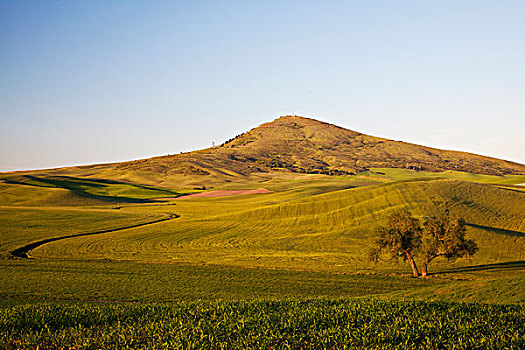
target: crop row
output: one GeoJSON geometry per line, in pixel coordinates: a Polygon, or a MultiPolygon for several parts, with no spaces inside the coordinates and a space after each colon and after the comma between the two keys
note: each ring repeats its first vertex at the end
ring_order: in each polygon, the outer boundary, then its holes
{"type": "Polygon", "coordinates": [[[372,299],[330,300],[307,300],[183,302],[164,304],[121,304],[49,303],[13,306],[0,309],[0,342],[7,349],[49,348],[66,349],[259,349],[478,349],[523,349],[525,345],[525,308],[521,305],[500,305],[376,300],[372,299]]]}

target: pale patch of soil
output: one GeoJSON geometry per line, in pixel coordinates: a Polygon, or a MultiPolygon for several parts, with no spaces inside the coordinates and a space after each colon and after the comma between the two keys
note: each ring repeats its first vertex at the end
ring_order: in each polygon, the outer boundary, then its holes
{"type": "Polygon", "coordinates": [[[204,198],[221,197],[238,195],[255,194],[262,194],[271,193],[273,192],[264,188],[257,188],[259,189],[245,190],[215,190],[198,193],[191,194],[175,198],[178,199],[183,199],[204,198]]]}

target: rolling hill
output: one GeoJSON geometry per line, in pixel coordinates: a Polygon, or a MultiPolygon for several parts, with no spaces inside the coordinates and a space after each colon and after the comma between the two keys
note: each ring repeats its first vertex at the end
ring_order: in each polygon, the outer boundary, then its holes
{"type": "Polygon", "coordinates": [[[447,151],[370,136],[312,119],[294,116],[285,116],[255,128],[232,139],[217,147],[189,153],[119,164],[117,168],[135,171],[146,170],[169,174],[215,175],[238,176],[256,175],[278,170],[283,172],[338,175],[345,174],[353,174],[373,168],[404,168],[418,170],[438,171],[451,170],[473,173],[493,175],[525,174],[525,165],[463,152],[447,151]]]}
{"type": "MultiPolygon", "coordinates": [[[[469,233],[480,245],[480,253],[469,261],[463,260],[461,264],[476,263],[480,264],[519,260],[525,248],[525,194],[490,185],[456,180],[438,179],[432,180],[423,179],[394,182],[335,191],[314,195],[303,193],[294,198],[287,197],[288,191],[262,195],[215,198],[200,198],[177,201],[173,208],[161,207],[163,212],[172,211],[181,218],[153,226],[100,235],[92,235],[47,244],[33,251],[34,257],[47,258],[133,260],[147,262],[179,262],[304,270],[346,272],[375,269],[365,258],[373,240],[372,233],[377,225],[385,223],[390,214],[399,209],[406,209],[421,218],[443,214],[446,207],[456,215],[461,215],[470,224],[469,233]]],[[[394,267],[398,271],[403,269],[402,265],[389,263],[381,269],[394,267]]],[[[144,207],[135,212],[151,211],[151,207],[144,207]]]]}
{"type": "Polygon", "coordinates": [[[474,257],[453,262],[437,260],[430,269],[439,275],[433,282],[424,282],[404,292],[417,299],[429,292],[436,298],[451,300],[496,300],[504,292],[513,303],[525,300],[522,288],[525,245],[525,186],[525,165],[467,153],[441,150],[369,136],[311,119],[286,116],[248,131],[216,147],[187,153],[127,162],[0,174],[0,264],[5,271],[0,276],[0,297],[87,299],[135,300],[139,299],[170,300],[253,295],[243,287],[234,292],[225,281],[237,278],[242,286],[251,285],[256,277],[261,295],[281,295],[284,281],[289,296],[296,295],[296,278],[310,285],[302,295],[328,295],[332,297],[365,294],[338,280],[356,281],[371,293],[387,293],[381,286],[388,280],[390,293],[401,293],[398,286],[406,270],[405,264],[388,261],[373,265],[366,257],[373,242],[373,233],[396,209],[405,209],[421,220],[444,213],[446,208],[467,221],[469,237],[475,239],[480,249],[474,257]],[[212,187],[216,190],[245,190],[263,188],[262,193],[213,198],[207,193],[182,200],[178,197],[191,193],[208,191],[212,187]],[[344,284],[344,290],[331,287],[335,282],[344,284]],[[56,286],[57,276],[65,281],[56,286]]]}
{"type": "Polygon", "coordinates": [[[216,147],[190,152],[119,163],[82,166],[42,171],[22,172],[16,174],[39,176],[66,176],[109,179],[169,187],[188,188],[207,186],[212,187],[223,185],[231,182],[260,182],[278,178],[290,179],[303,174],[349,175],[367,172],[374,168],[399,168],[431,172],[454,171],[498,176],[505,175],[525,175],[525,165],[469,153],[443,150],[371,136],[312,119],[295,116],[283,116],[271,122],[263,124],[231,139],[216,147]]]}

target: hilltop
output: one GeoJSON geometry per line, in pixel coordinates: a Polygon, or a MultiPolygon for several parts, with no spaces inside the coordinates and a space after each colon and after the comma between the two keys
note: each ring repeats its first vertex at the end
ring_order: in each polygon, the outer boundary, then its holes
{"type": "Polygon", "coordinates": [[[283,116],[271,122],[263,124],[231,139],[219,146],[189,153],[159,157],[118,164],[116,169],[136,171],[149,171],[171,175],[214,175],[220,177],[242,177],[275,172],[338,175],[358,173],[373,168],[405,168],[417,170],[438,171],[450,170],[489,175],[525,174],[525,165],[469,153],[443,150],[371,136],[312,119],[295,116],[283,116]]]}
{"type": "Polygon", "coordinates": [[[437,172],[449,170],[488,175],[518,175],[525,174],[525,165],[489,157],[463,152],[443,150],[367,135],[313,119],[296,116],[283,116],[271,122],[263,124],[231,139],[216,147],[190,152],[120,163],[74,167],[48,171],[32,172],[42,175],[66,175],[123,180],[147,184],[170,186],[213,186],[229,182],[262,181],[277,177],[288,178],[302,174],[348,175],[365,172],[372,168],[403,168],[418,171],[437,172]]]}

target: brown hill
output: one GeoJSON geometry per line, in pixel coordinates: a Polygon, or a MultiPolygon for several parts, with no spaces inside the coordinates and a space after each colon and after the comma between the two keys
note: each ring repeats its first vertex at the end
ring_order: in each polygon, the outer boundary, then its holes
{"type": "Polygon", "coordinates": [[[298,173],[346,174],[351,174],[375,167],[406,168],[419,170],[436,171],[452,170],[491,175],[525,174],[525,165],[469,153],[443,150],[370,136],[312,119],[294,116],[283,116],[271,122],[263,124],[216,147],[184,154],[146,159],[118,164],[117,168],[125,170],[143,170],[173,174],[244,176],[275,171],[298,173]]]}
{"type": "Polygon", "coordinates": [[[230,181],[257,180],[269,179],[278,176],[293,176],[301,174],[326,174],[330,175],[353,174],[372,168],[406,168],[418,170],[437,171],[452,170],[491,175],[525,174],[525,165],[469,153],[443,150],[366,135],[312,119],[295,116],[283,116],[271,122],[263,124],[226,142],[219,146],[197,151],[120,163],[84,166],[47,171],[31,172],[35,174],[58,175],[68,175],[126,180],[148,184],[163,184],[167,186],[212,186],[230,181]]]}

